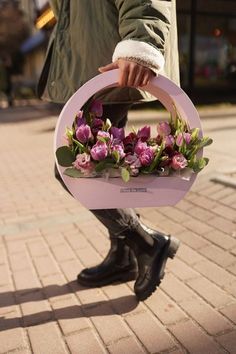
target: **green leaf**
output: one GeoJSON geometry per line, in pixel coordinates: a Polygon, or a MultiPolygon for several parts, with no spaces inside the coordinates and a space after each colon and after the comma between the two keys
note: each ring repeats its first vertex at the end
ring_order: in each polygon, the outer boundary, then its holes
{"type": "Polygon", "coordinates": [[[191,130],[191,134],[192,140],[194,140],[198,138],[199,134],[199,128],[195,128],[191,130]]]}
{"type": "Polygon", "coordinates": [[[158,165],[160,161],[161,155],[164,149],[164,142],[162,142],[162,143],[159,150],[156,155],[154,159],[149,168],[149,172],[151,173],[158,165]]]}
{"type": "Polygon", "coordinates": [[[200,148],[201,148],[211,145],[213,143],[213,139],[212,139],[208,137],[204,137],[200,140],[199,147],[200,148]]]}
{"type": "Polygon", "coordinates": [[[56,154],[57,160],[59,165],[64,167],[68,167],[72,165],[72,164],[75,160],[75,158],[72,152],[69,148],[68,146],[62,146],[57,149],[56,154]]]}
{"type": "Polygon", "coordinates": [[[62,173],[64,174],[71,177],[76,178],[83,177],[83,174],[78,170],[74,168],[68,168],[62,173]]]}
{"type": "Polygon", "coordinates": [[[102,161],[101,161],[96,165],[95,170],[97,172],[101,172],[107,168],[111,168],[115,166],[114,160],[112,159],[107,159],[102,161]]]}
{"type": "Polygon", "coordinates": [[[80,147],[80,149],[84,151],[85,149],[86,151],[86,147],[81,143],[77,140],[73,138],[74,139],[72,139],[75,144],[80,147]]]}
{"type": "Polygon", "coordinates": [[[125,168],[121,168],[121,176],[124,182],[128,182],[130,178],[130,175],[129,171],[125,168]]]}
{"type": "Polygon", "coordinates": [[[115,149],[112,153],[112,155],[117,163],[120,161],[120,155],[118,151],[116,150],[115,149]]]}
{"type": "Polygon", "coordinates": [[[199,172],[208,164],[209,160],[208,158],[199,158],[201,159],[197,159],[195,163],[193,165],[193,171],[197,173],[199,172]]]}

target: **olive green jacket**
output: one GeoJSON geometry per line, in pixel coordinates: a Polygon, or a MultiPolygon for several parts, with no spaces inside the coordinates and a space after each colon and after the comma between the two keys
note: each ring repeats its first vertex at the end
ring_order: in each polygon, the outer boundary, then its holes
{"type": "MultiPolygon", "coordinates": [[[[119,58],[124,58],[135,61],[149,67],[156,73],[160,72],[173,80],[178,84],[179,80],[176,16],[175,0],[63,0],[51,0],[51,5],[57,19],[57,23],[51,36],[44,67],[38,84],[38,95],[48,100],[64,104],[78,88],[94,76],[99,74],[98,68],[115,61],[119,58]]],[[[114,88],[106,91],[102,98],[104,103],[133,102],[154,99],[143,91],[132,88],[114,88]]]]}

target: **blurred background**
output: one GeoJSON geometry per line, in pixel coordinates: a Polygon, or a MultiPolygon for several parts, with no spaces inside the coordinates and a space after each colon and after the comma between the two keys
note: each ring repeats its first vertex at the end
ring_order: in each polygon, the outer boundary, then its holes
{"type": "MultiPolygon", "coordinates": [[[[181,82],[182,86],[196,103],[227,102],[234,102],[236,89],[236,0],[177,0],[177,7],[179,39],[181,82]]],[[[43,64],[49,38],[56,21],[48,1],[44,0],[0,0],[0,107],[6,107],[19,104],[28,100],[35,99],[35,89],[43,64]]]]}

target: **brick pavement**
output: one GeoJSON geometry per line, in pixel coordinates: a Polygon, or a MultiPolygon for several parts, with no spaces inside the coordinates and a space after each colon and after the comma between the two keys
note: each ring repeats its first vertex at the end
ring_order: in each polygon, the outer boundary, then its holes
{"type": "Polygon", "coordinates": [[[89,212],[64,192],[53,178],[52,132],[56,117],[39,118],[34,111],[33,120],[21,121],[17,118],[30,118],[30,111],[20,108],[14,112],[16,118],[7,121],[7,114],[12,117],[8,111],[0,111],[5,123],[0,123],[0,226],[0,353],[38,353],[42,354],[77,353],[177,353],[236,353],[236,190],[210,181],[210,177],[216,173],[224,154],[227,166],[236,161],[231,147],[236,124],[230,117],[224,119],[225,133],[221,131],[222,121],[207,120],[203,125],[216,140],[215,146],[208,149],[212,162],[204,174],[199,177],[191,192],[175,207],[140,209],[141,217],[150,225],[177,236],[183,242],[174,261],[169,261],[165,278],[160,288],[145,302],[137,303],[132,291],[133,283],[118,284],[97,289],[87,289],[75,283],[76,276],[82,268],[99,262],[106,253],[109,245],[106,231],[92,216],[89,212]],[[225,138],[224,153],[220,147],[225,138]]]}

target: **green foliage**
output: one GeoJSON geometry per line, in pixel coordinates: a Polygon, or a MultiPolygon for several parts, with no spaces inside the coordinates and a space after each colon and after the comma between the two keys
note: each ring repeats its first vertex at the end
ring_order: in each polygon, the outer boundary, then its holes
{"type": "Polygon", "coordinates": [[[74,168],[68,168],[64,171],[64,175],[68,175],[67,176],[75,178],[82,177],[84,176],[80,171],[74,168]]]}
{"type": "Polygon", "coordinates": [[[75,161],[75,157],[72,152],[69,148],[68,146],[61,146],[63,147],[59,147],[56,152],[56,155],[58,163],[60,166],[67,167],[71,166],[74,161],[75,161]]]}
{"type": "Polygon", "coordinates": [[[123,180],[123,181],[127,183],[129,181],[130,177],[130,173],[129,173],[128,169],[124,168],[121,168],[121,176],[123,180]]]}

